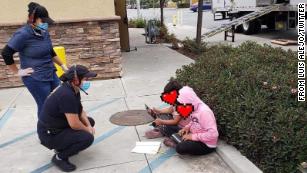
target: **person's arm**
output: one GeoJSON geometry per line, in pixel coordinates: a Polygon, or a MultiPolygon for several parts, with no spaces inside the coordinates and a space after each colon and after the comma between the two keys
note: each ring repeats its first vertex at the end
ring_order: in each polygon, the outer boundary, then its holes
{"type": "Polygon", "coordinates": [[[160,109],[156,108],[153,108],[153,110],[155,113],[162,114],[169,114],[173,112],[174,111],[173,106],[171,106],[169,107],[160,109]]]}
{"type": "Polygon", "coordinates": [[[19,73],[18,72],[18,69],[13,58],[13,56],[16,52],[15,50],[11,48],[7,45],[3,48],[3,49],[1,54],[3,58],[6,65],[8,65],[9,69],[15,74],[19,73]]]}
{"type": "Polygon", "coordinates": [[[13,56],[17,51],[10,47],[11,46],[6,45],[2,51],[1,55],[2,55],[3,58],[5,63],[8,67],[13,73],[18,75],[21,76],[28,76],[32,74],[33,73],[33,69],[32,68],[22,69],[19,70],[17,67],[17,66],[14,61],[13,56]]]}
{"type": "Polygon", "coordinates": [[[87,127],[87,126],[83,124],[79,116],[79,110],[82,109],[80,101],[75,98],[76,96],[73,94],[69,92],[67,92],[62,95],[62,97],[58,100],[58,104],[59,112],[65,114],[65,116],[70,127],[75,130],[83,130],[93,134],[93,131],[91,127],[87,127]]]}
{"type": "Polygon", "coordinates": [[[179,116],[174,116],[174,119],[168,120],[164,120],[157,118],[155,121],[156,125],[177,125],[181,119],[181,117],[179,116]]]}
{"type": "Polygon", "coordinates": [[[13,55],[18,51],[16,51],[7,45],[3,48],[3,49],[1,54],[3,58],[6,65],[11,65],[15,63],[13,57],[13,55]]]}
{"type": "Polygon", "coordinates": [[[200,126],[204,129],[209,129],[205,131],[204,132],[191,134],[191,140],[196,141],[200,141],[204,143],[208,141],[216,140],[218,137],[218,132],[216,128],[216,122],[214,118],[214,114],[213,113],[208,111],[204,111],[200,117],[199,115],[199,121],[198,119],[200,126]]]}
{"type": "Polygon", "coordinates": [[[60,68],[61,66],[63,70],[66,71],[68,70],[68,67],[60,60],[52,48],[51,52],[53,52],[51,54],[53,62],[60,66],[60,68]]]}
{"type": "Polygon", "coordinates": [[[188,130],[190,130],[190,129],[192,125],[192,121],[190,121],[189,124],[187,124],[184,128],[188,130]]]}
{"type": "Polygon", "coordinates": [[[88,127],[91,126],[90,121],[89,123],[88,117],[85,111],[82,111],[80,118],[81,122],[86,126],[88,127]]]}
{"type": "Polygon", "coordinates": [[[80,118],[81,122],[87,127],[92,135],[96,134],[95,133],[95,128],[93,127],[92,126],[85,111],[82,111],[80,118]]]}
{"type": "Polygon", "coordinates": [[[69,113],[65,113],[66,118],[70,127],[75,130],[81,130],[88,131],[86,132],[92,133],[89,129],[89,128],[84,125],[80,120],[78,114],[69,113]]]}

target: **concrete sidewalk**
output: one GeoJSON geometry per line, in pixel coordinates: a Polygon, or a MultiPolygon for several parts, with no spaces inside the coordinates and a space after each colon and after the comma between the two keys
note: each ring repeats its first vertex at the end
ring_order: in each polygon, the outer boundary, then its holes
{"type": "MultiPolygon", "coordinates": [[[[130,30],[131,46],[136,46],[139,50],[123,54],[123,77],[119,79],[96,81],[93,82],[88,96],[82,95],[83,104],[86,111],[96,120],[96,132],[94,145],[74,157],[70,160],[78,166],[77,172],[117,172],[121,173],[125,172],[130,173],[165,172],[169,173],[173,172],[180,173],[188,172],[225,173],[231,173],[231,170],[215,152],[207,156],[194,157],[190,156],[180,156],[176,154],[174,150],[166,147],[162,143],[161,153],[156,155],[135,154],[130,152],[135,145],[135,141],[148,141],[144,137],[144,132],[151,127],[147,125],[132,127],[125,127],[113,125],[109,121],[110,116],[115,113],[121,111],[135,109],[144,109],[144,103],[153,106],[158,106],[162,105],[159,96],[168,79],[175,74],[175,71],[183,65],[191,63],[192,60],[162,45],[148,45],[144,44],[143,30],[135,29],[130,30]]],[[[50,162],[53,152],[40,145],[35,131],[37,119],[36,112],[36,106],[32,97],[25,88],[8,89],[0,90],[0,109],[2,109],[0,116],[0,172],[30,172],[34,173],[43,172],[60,172],[50,162]]],[[[162,138],[157,140],[162,142],[162,138]]]]}

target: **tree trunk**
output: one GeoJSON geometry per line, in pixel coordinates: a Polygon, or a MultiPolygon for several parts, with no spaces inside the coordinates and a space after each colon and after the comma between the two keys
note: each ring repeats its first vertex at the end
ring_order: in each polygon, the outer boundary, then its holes
{"type": "Polygon", "coordinates": [[[197,26],[196,41],[197,45],[200,46],[201,44],[201,37],[202,25],[202,21],[203,13],[202,8],[203,4],[203,0],[199,0],[198,3],[198,13],[197,26]]]}
{"type": "Polygon", "coordinates": [[[164,9],[163,11],[164,7],[164,4],[165,0],[160,0],[160,10],[161,18],[160,16],[161,26],[165,25],[164,24],[164,15],[163,13],[164,9]]]}

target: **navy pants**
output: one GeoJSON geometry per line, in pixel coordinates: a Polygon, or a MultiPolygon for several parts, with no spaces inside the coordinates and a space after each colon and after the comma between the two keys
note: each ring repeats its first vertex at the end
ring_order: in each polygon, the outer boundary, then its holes
{"type": "MultiPolygon", "coordinates": [[[[86,149],[87,148],[92,144],[94,140],[94,136],[91,134],[85,131],[81,130],[74,130],[70,128],[65,129],[61,130],[57,130],[51,131],[51,134],[47,132],[47,129],[42,128],[38,122],[38,133],[41,143],[41,144],[50,149],[54,149],[57,151],[58,155],[61,159],[67,159],[72,156],[77,154],[81,151],[86,149]]],[[[95,121],[90,117],[89,116],[89,120],[92,126],[96,125],[95,124],[95,121]]]]}
{"type": "Polygon", "coordinates": [[[60,85],[60,81],[58,77],[54,74],[53,81],[40,81],[36,80],[29,76],[30,77],[24,77],[22,78],[23,82],[35,100],[37,105],[38,110],[37,112],[38,118],[39,116],[41,111],[44,103],[49,94],[58,86],[60,85]]]}

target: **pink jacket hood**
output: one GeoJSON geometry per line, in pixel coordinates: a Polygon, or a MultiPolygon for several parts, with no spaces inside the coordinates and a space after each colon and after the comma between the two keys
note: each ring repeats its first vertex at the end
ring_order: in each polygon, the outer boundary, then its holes
{"type": "Polygon", "coordinates": [[[187,125],[185,127],[186,129],[187,127],[192,135],[192,140],[195,141],[199,141],[206,144],[207,146],[211,148],[215,148],[217,145],[218,137],[218,133],[216,121],[215,116],[212,110],[201,100],[200,99],[193,90],[193,89],[187,86],[186,86],[179,90],[179,95],[177,99],[178,103],[186,104],[191,103],[194,107],[194,111],[190,114],[191,122],[187,125]]]}
{"type": "Polygon", "coordinates": [[[194,110],[197,110],[198,106],[203,103],[196,94],[193,89],[187,86],[184,86],[183,88],[179,90],[179,95],[177,99],[179,103],[186,104],[192,104],[194,106],[194,110]]]}

